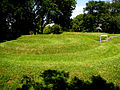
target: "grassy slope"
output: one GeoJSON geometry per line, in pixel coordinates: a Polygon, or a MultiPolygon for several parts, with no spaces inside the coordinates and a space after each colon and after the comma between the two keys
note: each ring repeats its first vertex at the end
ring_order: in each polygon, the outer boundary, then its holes
{"type": "Polygon", "coordinates": [[[37,36],[31,35],[27,36],[27,35],[21,37],[16,40],[9,41],[2,43],[0,43],[0,86],[3,87],[4,85],[8,87],[14,87],[18,86],[19,81],[23,75],[28,75],[35,76],[39,75],[41,71],[48,69],[64,70],[70,72],[71,77],[75,75],[76,75],[82,79],[87,80],[93,75],[99,75],[99,74],[109,82],[112,82],[119,85],[120,81],[120,35],[115,35],[118,36],[112,39],[108,41],[110,42],[105,42],[100,44],[99,39],[99,35],[102,33],[63,33],[65,34],[57,35],[35,35],[37,36]]]}

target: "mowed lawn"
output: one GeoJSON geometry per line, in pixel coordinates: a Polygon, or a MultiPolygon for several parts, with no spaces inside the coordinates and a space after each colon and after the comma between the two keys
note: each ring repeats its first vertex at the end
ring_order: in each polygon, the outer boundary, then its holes
{"type": "Polygon", "coordinates": [[[107,34],[110,36],[117,36],[107,41],[109,42],[104,42],[100,43],[99,40],[101,34],[106,34],[104,33],[77,33],[71,32],[67,33],[68,32],[58,35],[52,35],[54,34],[46,35],[24,35],[20,37],[16,40],[7,41],[2,43],[0,43],[0,88],[6,89],[7,88],[12,89],[18,87],[21,79],[23,75],[26,75],[34,77],[34,78],[40,75],[41,72],[48,69],[63,71],[69,72],[71,78],[75,76],[79,77],[82,80],[89,80],[92,76],[93,75],[99,75],[103,78],[108,82],[112,82],[116,85],[120,85],[120,34],[107,34]]]}

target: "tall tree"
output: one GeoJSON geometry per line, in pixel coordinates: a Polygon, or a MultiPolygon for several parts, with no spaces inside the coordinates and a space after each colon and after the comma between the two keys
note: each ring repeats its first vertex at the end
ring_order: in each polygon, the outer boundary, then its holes
{"type": "Polygon", "coordinates": [[[33,0],[28,0],[20,1],[18,0],[17,4],[16,1],[12,1],[11,3],[13,4],[15,8],[14,15],[15,22],[12,24],[12,28],[16,30],[19,30],[19,33],[22,34],[29,34],[29,31],[35,29],[35,14],[33,10],[34,7],[33,2],[34,4],[33,0]]]}
{"type": "MultiPolygon", "coordinates": [[[[3,39],[13,39],[23,34],[28,34],[29,30],[32,29],[33,29],[33,21],[35,17],[33,11],[32,4],[33,4],[32,0],[2,0],[1,5],[1,13],[0,15],[2,16],[1,19],[3,20],[0,20],[2,22],[5,22],[4,26],[1,27],[2,32],[3,32],[6,34],[2,37],[4,37],[3,39]],[[6,29],[6,30],[4,29],[5,27],[6,29]]],[[[4,25],[2,23],[0,25],[4,25]]],[[[2,38],[0,39],[2,40],[2,38]]]]}
{"type": "Polygon", "coordinates": [[[71,20],[70,18],[72,14],[72,12],[75,8],[76,4],[76,0],[56,0],[56,4],[58,7],[60,11],[60,14],[62,15],[57,15],[59,16],[55,18],[54,21],[56,23],[60,25],[64,28],[65,26],[65,28],[69,28],[71,20]]]}
{"type": "Polygon", "coordinates": [[[35,8],[36,18],[38,22],[39,25],[40,23],[40,29],[42,34],[43,32],[43,28],[48,24],[52,23],[53,21],[53,17],[57,17],[56,14],[56,13],[59,14],[60,12],[58,9],[57,5],[52,1],[54,0],[41,0],[41,2],[38,0],[36,0],[36,6],[35,4],[36,7],[35,8]]]}
{"type": "Polygon", "coordinates": [[[74,9],[76,3],[75,0],[1,0],[0,3],[0,27],[1,33],[0,40],[4,40],[2,38],[6,39],[7,36],[9,39],[13,37],[13,38],[24,34],[29,34],[29,31],[36,31],[36,27],[37,29],[40,24],[41,33],[43,33],[43,29],[47,24],[54,23],[58,24],[64,27],[69,27],[70,19],[71,14],[73,9],[74,9]]]}
{"type": "Polygon", "coordinates": [[[120,13],[120,0],[112,0],[111,6],[112,12],[110,12],[114,15],[116,15],[120,13]]]}
{"type": "Polygon", "coordinates": [[[84,22],[83,19],[83,14],[80,14],[76,16],[72,21],[72,30],[76,32],[79,32],[84,31],[83,22],[84,22]]]}
{"type": "Polygon", "coordinates": [[[106,20],[107,24],[106,26],[107,28],[107,32],[112,33],[120,33],[120,20],[119,22],[120,18],[120,0],[113,0],[112,3],[108,3],[110,12],[110,16],[109,19],[106,20]]]}
{"type": "Polygon", "coordinates": [[[72,10],[76,9],[75,8],[76,2],[75,0],[44,0],[38,5],[37,5],[36,9],[39,8],[41,9],[37,10],[38,18],[40,18],[41,32],[43,32],[43,28],[44,28],[46,24],[53,23],[59,24],[60,26],[64,27],[69,28],[71,18],[70,20],[70,18],[72,14],[72,10]]]}
{"type": "Polygon", "coordinates": [[[11,8],[8,8],[9,6],[12,7],[11,6],[8,2],[8,0],[1,0],[0,3],[0,41],[7,39],[9,39],[9,37],[11,34],[10,25],[10,21],[12,21],[12,18],[9,17],[12,16],[11,12],[11,8]]]}
{"type": "Polygon", "coordinates": [[[109,8],[107,7],[107,3],[106,3],[103,1],[88,1],[90,2],[86,3],[86,8],[84,8],[84,22],[85,20],[84,25],[88,31],[95,31],[98,24],[103,23],[101,24],[105,23],[106,20],[110,14],[109,8]]]}

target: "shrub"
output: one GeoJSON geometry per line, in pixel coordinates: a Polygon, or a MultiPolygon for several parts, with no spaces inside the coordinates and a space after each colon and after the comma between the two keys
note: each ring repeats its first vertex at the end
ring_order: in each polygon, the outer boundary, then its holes
{"type": "Polygon", "coordinates": [[[51,29],[52,29],[52,33],[55,34],[60,34],[64,31],[62,31],[62,27],[60,25],[56,24],[54,25],[53,25],[51,29]]]}
{"type": "Polygon", "coordinates": [[[30,36],[31,35],[34,35],[34,31],[30,30],[32,31],[29,31],[30,36]]]}
{"type": "Polygon", "coordinates": [[[74,32],[74,30],[72,29],[68,30],[71,32],[74,32]]]}
{"type": "Polygon", "coordinates": [[[50,25],[46,26],[43,30],[43,34],[48,34],[52,33],[51,26],[50,25]]]}
{"type": "Polygon", "coordinates": [[[45,90],[43,89],[48,90],[48,89],[51,90],[119,90],[119,87],[114,85],[113,83],[107,83],[106,80],[105,80],[98,75],[99,76],[93,76],[91,79],[92,82],[88,81],[85,82],[84,80],[81,80],[77,77],[75,76],[68,84],[69,77],[69,73],[67,73],[63,71],[62,72],[54,70],[46,70],[42,73],[41,73],[40,77],[42,77],[43,83],[37,82],[33,79],[27,76],[24,76],[21,82],[22,83],[22,87],[21,88],[17,88],[17,90],[30,90],[32,87],[32,90],[45,90]]]}
{"type": "Polygon", "coordinates": [[[58,90],[58,89],[61,90],[66,89],[67,85],[67,82],[69,77],[69,73],[67,73],[63,71],[62,72],[54,70],[46,70],[42,73],[41,74],[40,76],[43,78],[46,88],[51,88],[58,90]],[[51,84],[51,87],[50,86],[51,84]],[[61,86],[62,86],[62,87],[61,88],[61,86]]]}

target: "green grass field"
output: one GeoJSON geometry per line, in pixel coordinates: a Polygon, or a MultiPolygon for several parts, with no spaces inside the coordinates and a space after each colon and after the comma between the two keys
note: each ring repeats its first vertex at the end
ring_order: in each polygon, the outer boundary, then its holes
{"type": "Polygon", "coordinates": [[[54,34],[48,35],[24,35],[20,37],[16,40],[8,41],[1,43],[0,44],[0,88],[4,89],[8,88],[10,89],[14,89],[19,86],[20,81],[23,75],[28,75],[33,77],[37,77],[41,72],[48,69],[52,69],[61,71],[63,70],[67,72],[69,72],[71,79],[73,76],[77,76],[81,79],[84,80],[88,80],[90,79],[92,75],[100,75],[108,82],[112,82],[116,85],[120,85],[120,34],[107,34],[110,36],[115,36],[117,37],[111,39],[107,42],[104,42],[100,43],[99,41],[100,35],[105,33],[80,33],[68,32],[70,33],[65,32],[65,33],[58,35],[52,35],[54,34]]]}

